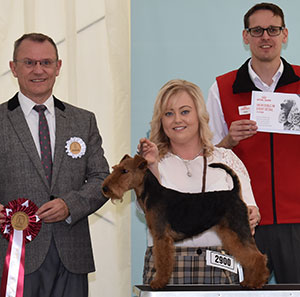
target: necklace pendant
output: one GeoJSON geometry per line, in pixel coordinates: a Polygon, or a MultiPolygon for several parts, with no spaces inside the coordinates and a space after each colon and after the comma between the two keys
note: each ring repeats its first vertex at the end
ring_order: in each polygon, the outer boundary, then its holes
{"type": "Polygon", "coordinates": [[[190,171],[187,171],[187,175],[188,177],[192,177],[192,175],[190,171]]]}

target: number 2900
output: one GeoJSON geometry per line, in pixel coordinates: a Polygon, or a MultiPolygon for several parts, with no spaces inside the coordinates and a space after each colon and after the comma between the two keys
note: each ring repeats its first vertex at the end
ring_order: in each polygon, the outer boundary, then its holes
{"type": "Polygon", "coordinates": [[[223,256],[217,255],[215,255],[215,263],[227,266],[231,266],[231,259],[223,256]]]}

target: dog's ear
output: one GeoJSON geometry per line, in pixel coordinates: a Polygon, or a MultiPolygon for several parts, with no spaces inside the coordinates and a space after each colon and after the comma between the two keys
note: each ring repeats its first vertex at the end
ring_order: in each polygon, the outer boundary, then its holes
{"type": "Polygon", "coordinates": [[[127,154],[125,154],[121,160],[120,162],[121,162],[126,159],[128,158],[132,158],[127,154]]]}
{"type": "Polygon", "coordinates": [[[147,162],[144,158],[139,155],[135,155],[134,158],[135,167],[140,169],[142,170],[146,168],[147,168],[147,162]]]}

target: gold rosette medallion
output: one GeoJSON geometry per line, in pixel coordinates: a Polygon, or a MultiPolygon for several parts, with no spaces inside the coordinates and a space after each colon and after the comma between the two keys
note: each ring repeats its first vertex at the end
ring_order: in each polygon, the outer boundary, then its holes
{"type": "Polygon", "coordinates": [[[65,145],[67,155],[72,157],[73,158],[80,158],[85,154],[86,150],[86,145],[84,141],[81,138],[77,137],[71,137],[66,143],[66,147],[65,145]]]}
{"type": "Polygon", "coordinates": [[[17,211],[19,212],[14,213],[11,218],[11,224],[14,229],[19,230],[25,230],[28,226],[29,222],[29,218],[27,214],[26,213],[22,211],[17,211]]]}

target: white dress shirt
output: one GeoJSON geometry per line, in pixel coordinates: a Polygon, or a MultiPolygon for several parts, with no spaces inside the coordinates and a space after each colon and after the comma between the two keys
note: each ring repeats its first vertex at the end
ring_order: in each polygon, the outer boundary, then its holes
{"type": "MultiPolygon", "coordinates": [[[[23,112],[28,125],[39,155],[41,157],[40,145],[39,138],[39,113],[32,108],[37,104],[27,97],[20,92],[19,91],[18,97],[21,108],[23,112]]],[[[45,115],[48,123],[49,129],[51,146],[52,160],[54,159],[55,139],[55,135],[56,123],[55,119],[54,100],[52,95],[43,103],[47,108],[45,111],[45,115]]]]}

